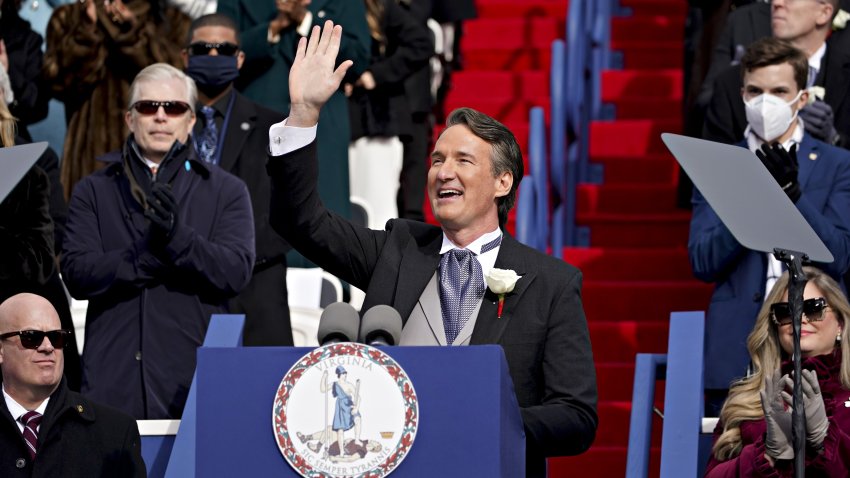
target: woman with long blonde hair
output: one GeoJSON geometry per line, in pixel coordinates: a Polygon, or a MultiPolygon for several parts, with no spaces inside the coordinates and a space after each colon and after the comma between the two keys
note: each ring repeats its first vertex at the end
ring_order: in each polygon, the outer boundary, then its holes
{"type": "MultiPolygon", "coordinates": [[[[734,384],[721,411],[711,456],[705,477],[770,476],[793,476],[793,451],[791,437],[790,403],[793,390],[791,354],[793,344],[790,309],[787,292],[789,279],[787,271],[775,284],[759,314],[747,344],[752,361],[752,374],[734,384]]],[[[804,292],[801,350],[804,371],[802,379],[807,435],[806,470],[814,476],[847,477],[850,471],[850,334],[847,319],[850,315],[850,304],[840,286],[830,277],[816,268],[804,267],[808,280],[804,292]]]]}

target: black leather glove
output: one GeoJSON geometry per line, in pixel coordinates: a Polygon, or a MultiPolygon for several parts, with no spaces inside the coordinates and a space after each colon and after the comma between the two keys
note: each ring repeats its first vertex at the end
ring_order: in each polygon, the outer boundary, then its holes
{"type": "Polygon", "coordinates": [[[164,183],[154,182],[151,188],[151,193],[147,198],[148,207],[145,211],[145,215],[150,221],[150,230],[151,240],[157,245],[164,246],[170,241],[174,234],[177,227],[178,219],[178,207],[174,196],[169,185],[164,183]]]}
{"type": "Polygon", "coordinates": [[[796,155],[796,144],[792,146],[790,150],[786,151],[780,144],[775,143],[771,146],[766,143],[755,153],[767,169],[794,204],[800,198],[801,192],[798,180],[798,165],[796,155]]]}
{"type": "Polygon", "coordinates": [[[835,144],[838,134],[834,124],[834,115],[833,110],[830,105],[820,100],[807,105],[799,111],[800,118],[803,119],[805,130],[810,134],[817,139],[831,144],[835,144]]]}

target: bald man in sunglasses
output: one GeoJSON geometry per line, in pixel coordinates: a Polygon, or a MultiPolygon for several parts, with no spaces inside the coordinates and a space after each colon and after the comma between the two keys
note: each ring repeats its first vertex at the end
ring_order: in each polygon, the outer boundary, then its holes
{"type": "Polygon", "coordinates": [[[59,316],[49,301],[37,295],[25,293],[13,296],[0,304],[0,359],[3,399],[0,403],[0,476],[57,477],[145,477],[146,473],[140,452],[140,438],[136,422],[124,413],[96,404],[69,389],[63,376],[64,362],[63,349],[69,342],[71,331],[61,330],[59,316]]]}
{"type": "Polygon", "coordinates": [[[197,347],[201,345],[212,313],[227,312],[228,300],[238,294],[249,282],[255,258],[253,213],[245,182],[198,157],[190,135],[196,119],[191,105],[197,104],[195,82],[175,67],[159,63],[141,70],[132,84],[125,119],[130,133],[123,148],[100,158],[107,166],[82,180],[72,192],[62,257],[63,278],[74,298],[89,300],[83,361],[82,393],[97,401],[117,408],[139,419],[180,419],[194,372],[197,347]]]}

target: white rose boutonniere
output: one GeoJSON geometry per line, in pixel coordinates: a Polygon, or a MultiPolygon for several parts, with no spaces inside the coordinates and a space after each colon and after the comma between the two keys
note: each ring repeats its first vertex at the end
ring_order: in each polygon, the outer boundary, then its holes
{"type": "Polygon", "coordinates": [[[818,86],[812,86],[807,89],[809,93],[808,102],[807,104],[811,104],[818,100],[824,101],[825,93],[825,88],[818,86]]]}
{"type": "Polygon", "coordinates": [[[521,277],[515,271],[508,269],[491,268],[485,277],[487,287],[494,293],[498,295],[499,302],[498,307],[497,318],[501,318],[504,302],[505,295],[513,291],[516,283],[521,277]]]}
{"type": "Polygon", "coordinates": [[[840,9],[833,19],[832,28],[837,31],[845,28],[847,24],[848,20],[850,20],[850,13],[842,9],[840,9]]]}

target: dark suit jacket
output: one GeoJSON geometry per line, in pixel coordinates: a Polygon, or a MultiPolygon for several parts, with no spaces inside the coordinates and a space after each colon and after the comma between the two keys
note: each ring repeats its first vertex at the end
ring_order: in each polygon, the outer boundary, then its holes
{"type": "Polygon", "coordinates": [[[256,248],[256,258],[252,278],[248,285],[230,304],[231,312],[247,314],[243,338],[244,345],[261,345],[292,346],[293,342],[286,291],[286,252],[291,248],[269,225],[270,181],[265,171],[265,157],[267,153],[269,127],[285,119],[284,115],[261,106],[234,90],[235,97],[222,147],[220,167],[243,180],[247,185],[253,207],[256,248]]]}
{"type": "MultiPolygon", "coordinates": [[[[747,124],[744,104],[741,93],[743,84],[740,64],[728,68],[717,77],[714,88],[714,92],[706,113],[703,134],[704,139],[731,144],[742,141],[747,124]]],[[[847,92],[850,81],[850,54],[838,47],[839,43],[831,37],[821,67],[814,85],[823,86],[826,91],[824,101],[832,107],[835,117],[835,126],[841,137],[838,145],[847,148],[850,144],[850,98],[847,92]]]]}
{"type": "Polygon", "coordinates": [[[762,38],[771,36],[771,4],[759,1],[736,9],[727,16],[725,25],[718,38],[712,53],[710,66],[702,85],[697,101],[698,106],[704,110],[710,102],[713,92],[716,79],[720,74],[731,66],[736,54],[736,50],[740,48],[746,49],[750,44],[762,38]]]}
{"type": "Polygon", "coordinates": [[[137,424],[130,416],[88,400],[80,394],[70,391],[63,380],[49,401],[39,430],[37,455],[34,461],[30,459],[24,439],[4,401],[0,398],[0,476],[9,478],[18,477],[107,478],[146,477],[146,468],[141,456],[140,438],[137,424]]]}
{"type": "MultiPolygon", "coordinates": [[[[582,278],[579,270],[564,262],[538,252],[505,235],[495,265],[499,268],[512,269],[522,276],[515,290],[506,297],[502,318],[497,318],[496,297],[488,292],[483,300],[470,344],[500,344],[505,352],[526,430],[528,476],[545,476],[544,457],[577,454],[586,450],[593,441],[597,424],[595,375],[587,327],[580,296],[582,278]]],[[[406,321],[439,264],[442,229],[427,224],[400,219],[389,220],[385,232],[358,227],[324,208],[316,191],[317,169],[315,143],[283,156],[270,158],[268,168],[272,181],[271,223],[297,250],[322,267],[367,292],[362,311],[379,304],[391,305],[406,321]]]]}
{"type": "MultiPolygon", "coordinates": [[[[699,192],[694,190],[693,207],[688,248],[691,265],[698,279],[716,284],[708,309],[706,321],[706,348],[705,387],[725,390],[733,379],[743,377],[749,362],[746,340],[754,325],[756,316],[763,303],[766,284],[767,264],[766,254],[747,249],[738,242],[699,192]]],[[[797,208],[832,253],[835,260],[829,264],[814,264],[838,281],[850,265],[850,152],[820,142],[805,134],[798,151],[799,177],[802,195],[796,204],[797,208]]]]}

